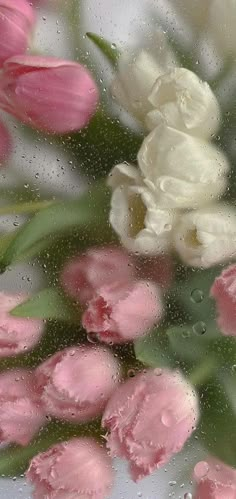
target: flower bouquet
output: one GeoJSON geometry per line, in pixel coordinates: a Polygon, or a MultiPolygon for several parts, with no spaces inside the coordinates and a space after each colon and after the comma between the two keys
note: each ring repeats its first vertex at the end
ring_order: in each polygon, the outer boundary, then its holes
{"type": "Polygon", "coordinates": [[[4,477],[24,476],[32,486],[34,499],[104,499],[110,497],[115,477],[115,457],[127,460],[131,480],[138,481],[167,465],[179,453],[198,447],[195,457],[182,471],[188,489],[184,499],[236,499],[236,190],[234,132],[236,122],[234,104],[236,90],[232,77],[234,70],[236,1],[170,0],[168,8],[189,30],[188,41],[184,40],[163,20],[157,7],[153,10],[147,39],[133,46],[119,46],[96,33],[85,32],[83,17],[86,2],[73,0],[63,3],[20,0],[0,0],[0,159],[3,179],[13,173],[15,181],[8,190],[3,181],[0,215],[7,222],[10,216],[20,221],[0,232],[0,269],[2,274],[26,262],[43,274],[38,292],[18,292],[0,287],[0,438],[2,445],[0,456],[0,474],[4,477]],[[20,126],[25,139],[38,147],[45,142],[59,155],[63,152],[67,168],[86,183],[84,193],[61,195],[44,186],[21,182],[20,171],[10,170],[14,145],[5,117],[11,115],[15,127],[20,126]],[[32,38],[37,18],[49,9],[62,13],[72,47],[70,60],[49,55],[33,45],[32,38]]]}

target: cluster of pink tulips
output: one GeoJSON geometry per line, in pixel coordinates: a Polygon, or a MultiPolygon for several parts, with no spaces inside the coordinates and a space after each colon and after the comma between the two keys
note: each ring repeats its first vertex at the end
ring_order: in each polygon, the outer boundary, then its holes
{"type": "MultiPolygon", "coordinates": [[[[83,304],[83,324],[88,333],[94,332],[101,344],[76,345],[57,352],[33,370],[16,369],[0,373],[0,434],[2,442],[27,445],[42,426],[47,424],[47,416],[75,423],[84,423],[101,416],[108,455],[102,444],[90,438],[76,438],[57,445],[35,457],[31,463],[26,476],[35,486],[34,497],[38,499],[43,497],[72,499],[76,497],[103,499],[108,494],[114,480],[111,457],[121,457],[129,460],[131,477],[136,481],[167,463],[174,454],[180,451],[196,427],[199,417],[198,397],[193,386],[179,371],[167,369],[148,369],[127,380],[115,355],[102,342],[115,344],[127,342],[147,333],[150,328],[159,321],[163,310],[161,294],[163,290],[156,281],[157,260],[153,259],[152,279],[145,279],[138,276],[136,261],[121,249],[110,246],[104,248],[91,249],[66,264],[61,275],[61,281],[65,291],[83,304]]],[[[10,356],[32,348],[39,340],[43,332],[43,323],[38,320],[14,318],[9,311],[26,297],[2,294],[0,309],[0,355],[10,356]]],[[[196,498],[200,499],[224,497],[235,499],[235,470],[209,457],[209,461],[197,463],[194,473],[198,486],[196,498]]],[[[235,330],[236,320],[234,291],[236,283],[236,265],[226,270],[216,280],[212,288],[212,295],[216,298],[219,312],[219,321],[226,335],[235,330]]],[[[168,279],[172,279],[167,265],[168,279]]]]}
{"type": "MultiPolygon", "coordinates": [[[[0,0],[0,7],[0,109],[15,117],[21,122],[47,133],[53,133],[62,134],[80,129],[87,125],[95,111],[98,103],[98,89],[88,70],[83,66],[74,62],[56,58],[31,55],[27,53],[36,18],[32,4],[26,0],[0,0]]],[[[0,122],[0,163],[4,162],[8,157],[11,151],[11,137],[3,122],[0,122]]]]}

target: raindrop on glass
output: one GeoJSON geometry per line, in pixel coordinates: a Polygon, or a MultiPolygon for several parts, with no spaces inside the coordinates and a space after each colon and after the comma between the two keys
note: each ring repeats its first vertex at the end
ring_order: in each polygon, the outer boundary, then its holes
{"type": "Polygon", "coordinates": [[[193,332],[198,335],[200,336],[201,335],[205,334],[207,329],[206,326],[206,324],[202,321],[200,321],[196,323],[193,326],[193,332]]]}
{"type": "Polygon", "coordinates": [[[195,303],[200,303],[202,302],[204,298],[204,294],[202,290],[195,288],[197,289],[192,290],[191,295],[191,300],[195,303]]]}

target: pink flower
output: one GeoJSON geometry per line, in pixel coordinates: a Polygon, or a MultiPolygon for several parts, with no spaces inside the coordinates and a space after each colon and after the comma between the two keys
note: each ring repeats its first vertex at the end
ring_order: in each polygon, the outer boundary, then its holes
{"type": "Polygon", "coordinates": [[[216,278],[210,292],[211,296],[216,299],[216,304],[218,311],[218,323],[219,327],[224,335],[236,336],[236,264],[230,266],[222,272],[220,276],[216,278]]]}
{"type": "Polygon", "coordinates": [[[198,462],[194,469],[194,477],[197,483],[197,488],[196,492],[195,499],[236,499],[236,469],[231,468],[223,463],[215,459],[211,458],[207,461],[198,462]]]}
{"type": "Polygon", "coordinates": [[[34,485],[33,499],[39,499],[45,498],[50,499],[103,499],[107,498],[113,484],[113,472],[111,460],[103,448],[90,438],[75,438],[66,442],[53,446],[48,451],[38,454],[31,462],[25,477],[34,485]]]}
{"type": "Polygon", "coordinates": [[[123,249],[110,246],[90,249],[84,254],[77,257],[70,261],[65,267],[62,274],[62,283],[65,290],[74,298],[79,300],[83,304],[92,299],[93,296],[98,289],[103,286],[117,281],[125,283],[129,282],[134,276],[134,266],[131,259],[123,249]]]}
{"type": "Polygon", "coordinates": [[[177,371],[155,369],[142,373],[127,381],[114,392],[107,405],[103,417],[103,426],[107,428],[110,433],[106,440],[112,456],[125,458],[129,461],[131,476],[135,481],[149,474],[168,462],[173,455],[181,450],[187,439],[191,436],[198,419],[198,400],[193,388],[177,371]]]}
{"type": "Polygon", "coordinates": [[[11,443],[16,443],[22,445],[27,445],[38,430],[46,421],[43,409],[37,393],[34,375],[29,371],[21,369],[11,370],[0,374],[0,442],[11,443]]]}
{"type": "Polygon", "coordinates": [[[45,132],[64,133],[80,129],[87,125],[95,111],[98,101],[98,89],[88,70],[80,64],[51,57],[27,56],[21,55],[7,60],[4,65],[1,83],[1,105],[5,110],[25,123],[45,132]]]}
{"type": "Polygon", "coordinates": [[[13,295],[2,293],[0,293],[0,357],[9,356],[13,356],[22,352],[26,352],[35,346],[40,339],[43,331],[43,322],[39,320],[15,317],[10,315],[9,312],[26,299],[26,295],[13,295]]]}
{"type": "Polygon", "coordinates": [[[4,124],[0,121],[0,166],[1,166],[3,162],[7,160],[12,148],[12,144],[11,137],[7,129],[4,124]]]}
{"type": "Polygon", "coordinates": [[[110,343],[121,343],[130,341],[146,334],[154,324],[159,321],[162,313],[162,304],[160,292],[157,286],[150,282],[146,281],[138,281],[121,287],[119,281],[111,285],[100,288],[88,304],[88,308],[84,313],[82,319],[83,326],[88,333],[92,332],[97,334],[98,338],[102,341],[110,343]]]}
{"type": "Polygon", "coordinates": [[[0,0],[0,31],[1,35],[0,40],[0,66],[9,58],[15,55],[23,54],[26,50],[28,46],[29,37],[35,22],[35,17],[34,12],[27,0],[0,0]]]}
{"type": "Polygon", "coordinates": [[[69,348],[57,353],[37,368],[36,373],[38,385],[45,408],[48,413],[62,419],[79,422],[86,421],[98,416],[103,410],[107,401],[118,383],[120,374],[118,363],[115,358],[108,350],[101,347],[83,346],[75,348],[69,348]]]}

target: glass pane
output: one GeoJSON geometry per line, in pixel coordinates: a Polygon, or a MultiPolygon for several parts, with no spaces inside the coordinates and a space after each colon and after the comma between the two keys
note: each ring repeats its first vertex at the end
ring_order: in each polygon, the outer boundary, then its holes
{"type": "Polygon", "coordinates": [[[126,0],[0,0],[0,220],[1,226],[0,249],[0,489],[2,498],[67,499],[164,499],[169,497],[185,499],[236,499],[236,445],[234,436],[236,425],[236,193],[235,158],[235,0],[146,0],[140,1],[126,0]]]}

